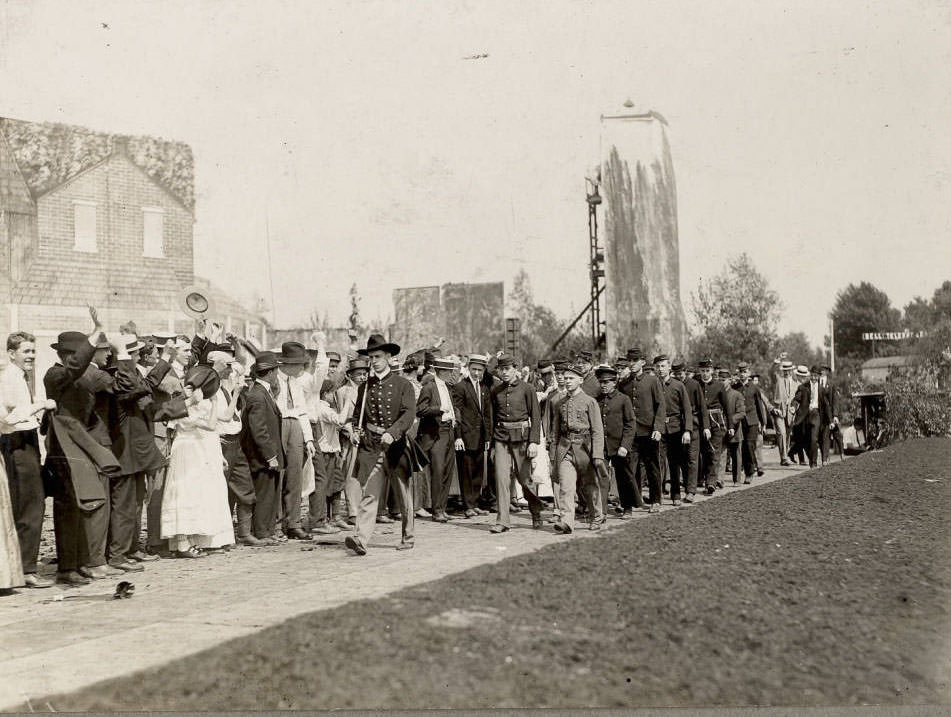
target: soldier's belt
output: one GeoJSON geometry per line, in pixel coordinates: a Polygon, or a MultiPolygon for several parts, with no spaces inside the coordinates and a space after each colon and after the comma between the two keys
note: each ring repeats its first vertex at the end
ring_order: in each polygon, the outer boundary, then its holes
{"type": "Polygon", "coordinates": [[[365,427],[367,431],[376,435],[381,435],[386,433],[386,429],[380,426],[371,423],[367,423],[365,427]]]}
{"type": "Polygon", "coordinates": [[[531,420],[520,421],[510,422],[502,421],[498,423],[502,428],[509,429],[525,429],[531,427],[531,420]]]}

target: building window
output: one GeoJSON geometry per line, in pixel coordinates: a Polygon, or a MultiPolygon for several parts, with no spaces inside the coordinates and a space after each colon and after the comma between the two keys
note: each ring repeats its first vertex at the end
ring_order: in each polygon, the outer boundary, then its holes
{"type": "Polygon", "coordinates": [[[164,258],[164,210],[160,208],[145,207],[142,209],[143,215],[144,239],[144,250],[143,252],[145,257],[164,258]]]}
{"type": "Polygon", "coordinates": [[[96,203],[92,201],[74,200],[74,248],[76,251],[97,253],[97,226],[96,203]]]}

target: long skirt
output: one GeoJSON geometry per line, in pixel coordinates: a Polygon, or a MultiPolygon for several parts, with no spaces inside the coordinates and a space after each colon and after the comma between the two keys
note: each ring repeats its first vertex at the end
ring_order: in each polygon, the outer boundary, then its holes
{"type": "Polygon", "coordinates": [[[6,589],[24,586],[24,575],[22,569],[19,544],[16,531],[7,476],[2,460],[0,460],[0,589],[6,589]]]}

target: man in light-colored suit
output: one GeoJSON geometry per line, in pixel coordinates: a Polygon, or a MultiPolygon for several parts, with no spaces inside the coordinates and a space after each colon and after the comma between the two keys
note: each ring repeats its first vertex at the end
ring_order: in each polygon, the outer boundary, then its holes
{"type": "Polygon", "coordinates": [[[790,465],[788,453],[790,449],[789,432],[794,413],[792,406],[798,386],[792,375],[794,367],[791,361],[783,360],[780,364],[780,372],[774,376],[773,405],[772,410],[776,432],[777,444],[782,466],[790,465]]]}

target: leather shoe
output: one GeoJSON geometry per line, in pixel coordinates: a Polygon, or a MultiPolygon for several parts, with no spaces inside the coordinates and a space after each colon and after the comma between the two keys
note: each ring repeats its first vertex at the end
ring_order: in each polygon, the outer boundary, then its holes
{"type": "Polygon", "coordinates": [[[396,550],[402,551],[405,550],[409,550],[414,548],[414,541],[403,541],[396,546],[396,550]]]}
{"type": "Polygon", "coordinates": [[[108,563],[111,567],[127,572],[144,572],[144,566],[127,560],[113,560],[108,563]]]}
{"type": "Polygon", "coordinates": [[[160,558],[156,555],[150,555],[140,550],[129,553],[127,557],[137,562],[142,562],[158,560],[160,558]]]}
{"type": "Polygon", "coordinates": [[[429,518],[433,515],[426,509],[421,507],[415,511],[415,516],[419,518],[429,518]]]}
{"type": "Polygon", "coordinates": [[[495,524],[490,528],[489,532],[493,534],[498,534],[509,531],[510,527],[499,524],[495,524]]]}
{"type": "Polygon", "coordinates": [[[254,536],[249,534],[244,536],[237,536],[237,542],[242,545],[256,547],[263,545],[265,544],[260,540],[254,536]]]}
{"type": "Polygon", "coordinates": [[[325,522],[314,527],[311,532],[315,534],[326,535],[340,533],[340,529],[334,525],[325,522]]]}
{"type": "Polygon", "coordinates": [[[743,482],[745,484],[751,484],[752,482],[751,477],[747,477],[743,482]]]}
{"type": "Polygon", "coordinates": [[[310,536],[298,527],[290,528],[286,531],[287,537],[291,539],[304,540],[309,540],[310,536]]]}
{"type": "Polygon", "coordinates": [[[790,466],[791,465],[790,461],[786,460],[782,460],[780,464],[781,466],[786,467],[790,466]]]}
{"type": "Polygon", "coordinates": [[[85,577],[76,571],[57,572],[56,582],[60,584],[65,584],[75,586],[81,586],[90,584],[91,580],[85,577]]]}
{"type": "Polygon", "coordinates": [[[24,575],[24,581],[25,587],[32,588],[46,588],[54,586],[54,581],[44,577],[40,576],[35,573],[28,573],[24,575]]]}
{"type": "Polygon", "coordinates": [[[465,512],[465,516],[466,518],[470,518],[478,516],[478,512],[474,509],[469,508],[465,512]]]}
{"type": "Polygon", "coordinates": [[[395,521],[387,515],[382,514],[377,516],[376,523],[381,524],[390,524],[395,521]]]}
{"type": "Polygon", "coordinates": [[[345,544],[347,548],[355,552],[356,554],[361,556],[366,555],[367,551],[365,546],[359,538],[352,536],[348,536],[345,540],[345,544]]]}
{"type": "Polygon", "coordinates": [[[92,580],[102,579],[119,575],[123,575],[124,571],[112,567],[108,565],[102,565],[98,566],[82,566],[78,569],[78,573],[83,576],[92,580]]]}
{"type": "Polygon", "coordinates": [[[339,517],[334,519],[332,525],[340,529],[344,530],[349,529],[350,525],[347,520],[341,517],[339,517]]]}
{"type": "Polygon", "coordinates": [[[716,489],[714,486],[707,486],[705,490],[707,496],[708,495],[709,496],[714,494],[716,489]]]}
{"type": "Polygon", "coordinates": [[[532,528],[537,530],[538,529],[542,529],[544,526],[544,522],[541,516],[532,516],[532,528]]]}
{"type": "Polygon", "coordinates": [[[589,529],[589,530],[593,531],[597,531],[601,529],[601,524],[599,521],[595,521],[590,524],[589,529]]]}
{"type": "Polygon", "coordinates": [[[684,496],[683,502],[686,503],[692,503],[694,502],[694,498],[693,494],[688,494],[684,496]]]}
{"type": "Polygon", "coordinates": [[[441,523],[447,523],[452,519],[445,513],[438,513],[433,516],[433,521],[441,523]]]}

